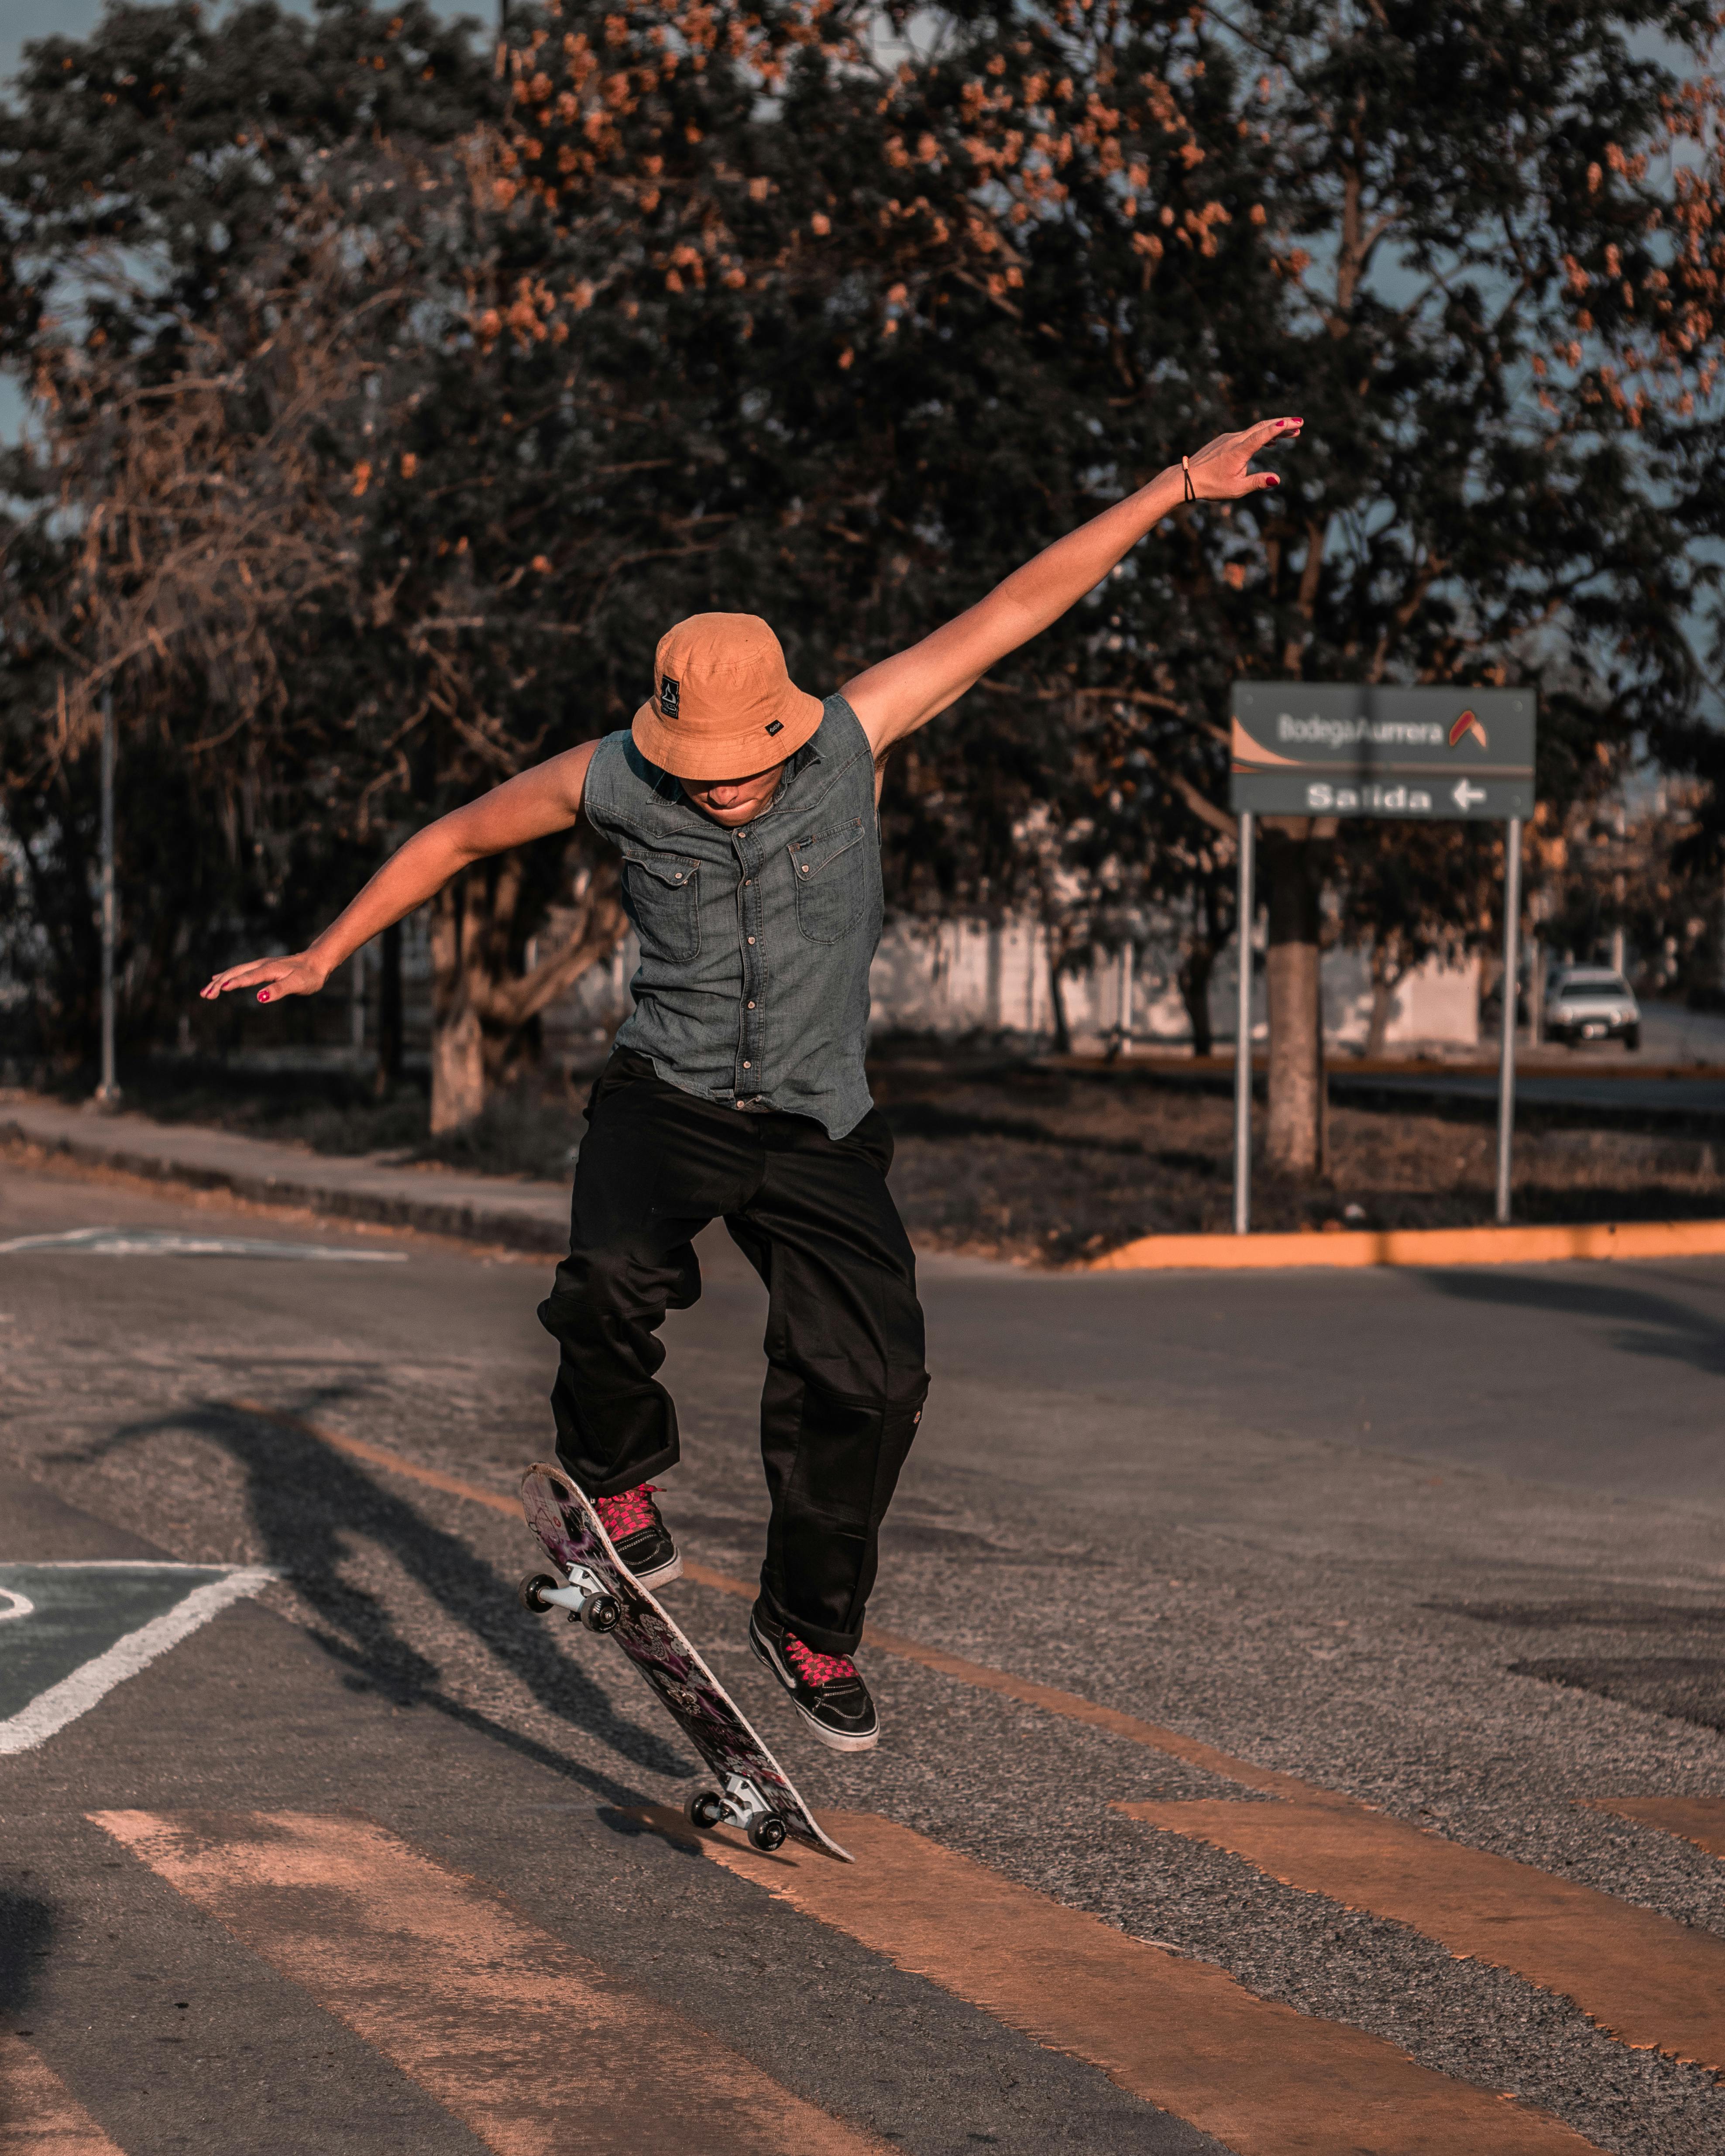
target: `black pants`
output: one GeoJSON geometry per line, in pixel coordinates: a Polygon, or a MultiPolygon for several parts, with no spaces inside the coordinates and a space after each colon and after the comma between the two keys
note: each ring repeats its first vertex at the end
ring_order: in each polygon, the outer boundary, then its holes
{"type": "Polygon", "coordinates": [[[659,1079],[645,1058],[617,1053],[593,1088],[574,1184],[571,1250],[538,1316],[562,1351],[552,1398],[560,1460],[588,1496],[614,1495],[664,1471],[680,1457],[675,1405],[655,1378],[665,1352],[656,1335],[667,1308],[691,1306],[701,1289],[692,1236],[718,1216],[769,1289],[761,1438],[771,1507],[760,1606],[820,1651],[848,1652],[857,1645],[877,1566],[877,1533],[916,1430],[927,1385],[912,1251],[886,1183],[892,1139],[878,1111],[838,1142],[809,1117],[710,1104],[659,1079]]]}

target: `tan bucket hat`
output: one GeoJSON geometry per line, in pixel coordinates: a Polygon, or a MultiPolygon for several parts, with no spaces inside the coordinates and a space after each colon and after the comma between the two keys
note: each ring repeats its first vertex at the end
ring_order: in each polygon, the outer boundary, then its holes
{"type": "Polygon", "coordinates": [[[811,738],[824,716],[821,701],[792,684],[779,641],[766,621],[750,614],[707,613],[687,618],[661,638],[655,654],[655,695],[638,709],[631,726],[634,742],[647,760],[677,778],[711,782],[752,776],[787,758],[811,738]]]}

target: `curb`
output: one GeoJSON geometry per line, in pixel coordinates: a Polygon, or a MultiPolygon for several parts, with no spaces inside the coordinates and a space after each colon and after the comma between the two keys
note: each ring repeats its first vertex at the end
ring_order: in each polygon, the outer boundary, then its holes
{"type": "Polygon", "coordinates": [[[1276,1233],[1242,1236],[1219,1234],[1147,1236],[1082,1265],[1084,1272],[1148,1270],[1245,1270],[1307,1268],[1425,1267],[1706,1256],[1725,1254],[1725,1219],[1594,1224],[1539,1227],[1498,1226],[1449,1229],[1276,1233]]]}
{"type": "MultiPolygon", "coordinates": [[[[1557,1078],[1608,1083],[1725,1081],[1725,1062],[1670,1062],[1638,1066],[1615,1060],[1597,1065],[1573,1060],[1532,1061],[1524,1040],[1517,1050],[1517,1078],[1557,1078]]],[[[1203,1058],[1169,1055],[1140,1048],[1128,1060],[1100,1054],[1036,1058],[1041,1066],[1091,1075],[1164,1076],[1184,1074],[1232,1080],[1238,1067],[1232,1050],[1203,1058]]],[[[1387,1057],[1327,1058],[1326,1074],[1329,1078],[1348,1081],[1385,1076],[1438,1080],[1463,1076],[1497,1081],[1500,1067],[1495,1058],[1449,1061],[1432,1057],[1387,1057]]],[[[1268,1071],[1267,1053],[1256,1045],[1251,1059],[1254,1078],[1262,1079],[1268,1071]]]]}
{"type": "Polygon", "coordinates": [[[167,1184],[228,1193],[253,1204],[307,1210],[326,1216],[401,1228],[541,1255],[563,1256],[568,1247],[567,1226],[539,1219],[523,1209],[490,1209],[465,1202],[336,1188],[316,1179],[206,1166],[90,1137],[45,1134],[7,1117],[0,1109],[0,1141],[31,1146],[48,1153],[167,1184]]]}
{"type": "MultiPolygon", "coordinates": [[[[1725,1255],[1725,1219],[1428,1229],[1150,1235],[1064,1270],[1072,1273],[1175,1270],[1215,1271],[1389,1267],[1419,1268],[1725,1255]]],[[[522,1205],[491,1207],[460,1199],[335,1186],[316,1178],[200,1163],[101,1137],[99,1120],[87,1134],[32,1129],[0,1108],[0,1142],[12,1142],[166,1184],[227,1192],[246,1202],[398,1228],[554,1259],[567,1254],[568,1232],[560,1193],[558,1218],[545,1217],[522,1205]]]]}

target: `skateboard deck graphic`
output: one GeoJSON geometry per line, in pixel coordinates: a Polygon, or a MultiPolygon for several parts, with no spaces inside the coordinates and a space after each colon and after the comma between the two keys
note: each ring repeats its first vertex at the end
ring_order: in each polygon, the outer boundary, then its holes
{"type": "Polygon", "coordinates": [[[521,1496],[526,1521],[557,1570],[556,1583],[530,1575],[521,1584],[521,1599],[528,1608],[565,1607],[595,1630],[610,1632],[682,1730],[717,1781],[718,1789],[691,1799],[687,1811],[694,1824],[710,1825],[726,1820],[746,1826],[757,1845],[769,1848],[788,1836],[849,1862],[849,1855],[822,1831],[782,1768],[676,1624],[621,1563],[593,1507],[559,1468],[536,1464],[524,1476],[521,1496]]]}

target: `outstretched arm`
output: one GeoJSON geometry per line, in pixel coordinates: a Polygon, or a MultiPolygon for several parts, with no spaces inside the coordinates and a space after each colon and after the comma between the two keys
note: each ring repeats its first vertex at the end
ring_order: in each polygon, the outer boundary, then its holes
{"type": "Polygon", "coordinates": [[[572,826],[579,817],[587,771],[597,744],[588,742],[524,772],[490,793],[436,820],[411,838],[388,860],[345,910],[304,952],[235,967],[216,974],[201,993],[205,999],[216,999],[225,991],[255,987],[260,1004],[319,991],[331,973],[367,942],[421,905],[474,861],[572,826]]]}
{"type": "MultiPolygon", "coordinates": [[[[984,598],[911,648],[870,668],[845,685],[844,693],[861,722],[878,757],[954,702],[998,661],[1050,625],[1109,573],[1137,541],[1186,498],[1184,475],[1178,465],[1053,545],[1009,576],[984,598]]],[[[1302,423],[1298,418],[1280,418],[1214,440],[1187,460],[1196,498],[1228,501],[1279,484],[1276,475],[1250,471],[1250,458],[1273,443],[1297,439],[1302,423]]]]}

